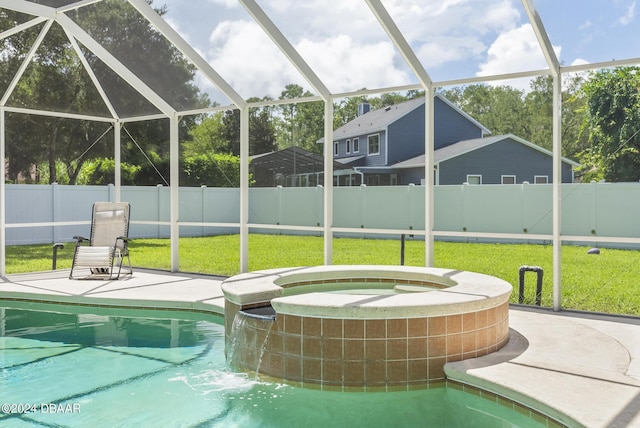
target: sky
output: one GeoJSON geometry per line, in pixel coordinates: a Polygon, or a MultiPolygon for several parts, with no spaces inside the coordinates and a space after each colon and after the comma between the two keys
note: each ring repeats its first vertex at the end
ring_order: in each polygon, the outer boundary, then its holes
{"type": "MultiPolygon", "coordinates": [[[[548,68],[521,0],[382,0],[383,4],[415,52],[431,79],[435,82],[548,68]]],[[[419,83],[363,0],[256,0],[332,93],[343,93],[365,88],[371,89],[409,85],[419,83]]],[[[167,5],[165,18],[212,66],[243,98],[268,96],[277,99],[288,83],[297,83],[313,93],[312,88],[283,55],[237,0],[154,0],[154,6],[167,5]]],[[[556,53],[564,66],[628,58],[640,58],[637,37],[640,33],[636,0],[531,0],[538,11],[556,53]]],[[[225,105],[226,98],[205,82],[200,86],[216,100],[225,105]]],[[[518,79],[492,83],[505,84],[524,90],[528,88],[528,80],[518,79]]]]}

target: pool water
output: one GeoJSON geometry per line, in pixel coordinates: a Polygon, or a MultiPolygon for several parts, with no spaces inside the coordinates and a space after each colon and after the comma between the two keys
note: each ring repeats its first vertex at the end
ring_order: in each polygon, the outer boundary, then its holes
{"type": "Polygon", "coordinates": [[[125,312],[97,308],[59,307],[52,311],[50,304],[46,311],[20,308],[0,308],[0,404],[13,403],[13,409],[3,406],[0,415],[0,427],[52,426],[59,427],[262,427],[387,427],[391,426],[502,427],[539,427],[544,426],[522,414],[475,395],[449,388],[401,392],[326,392],[261,381],[228,369],[224,355],[224,329],[220,319],[205,315],[149,311],[125,312]],[[60,312],[67,310],[83,313],[60,312]]]}
{"type": "Polygon", "coordinates": [[[298,285],[284,288],[284,296],[289,296],[317,292],[321,292],[342,294],[375,295],[389,295],[412,292],[427,292],[441,289],[442,287],[402,284],[396,284],[392,282],[329,282],[325,283],[321,283],[305,285],[298,285]]]}

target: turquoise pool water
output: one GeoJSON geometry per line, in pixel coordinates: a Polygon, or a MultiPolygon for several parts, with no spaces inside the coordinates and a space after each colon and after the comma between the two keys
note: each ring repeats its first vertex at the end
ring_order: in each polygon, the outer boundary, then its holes
{"type": "Polygon", "coordinates": [[[538,427],[545,426],[517,412],[480,397],[451,388],[385,393],[325,392],[260,381],[229,370],[224,357],[224,329],[220,320],[204,315],[150,311],[107,311],[96,308],[56,307],[49,305],[46,311],[21,308],[0,308],[0,426],[5,427],[234,427],[389,427],[393,426],[422,427],[538,427]]]}
{"type": "Polygon", "coordinates": [[[288,296],[318,292],[345,294],[391,295],[395,294],[411,292],[427,292],[441,289],[441,287],[421,286],[416,285],[388,283],[384,282],[379,283],[373,282],[344,282],[334,283],[325,283],[305,285],[299,285],[285,288],[283,296],[288,296]]]}

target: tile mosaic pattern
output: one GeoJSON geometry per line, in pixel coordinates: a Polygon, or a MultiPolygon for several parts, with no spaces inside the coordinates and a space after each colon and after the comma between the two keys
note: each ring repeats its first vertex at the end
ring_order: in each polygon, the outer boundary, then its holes
{"type": "MultiPolygon", "coordinates": [[[[478,357],[499,350],[508,341],[508,302],[498,307],[476,312],[433,317],[402,319],[327,319],[277,314],[275,321],[244,316],[242,329],[234,332],[228,331],[228,337],[234,336],[234,343],[241,344],[241,349],[235,350],[237,368],[262,374],[304,386],[313,385],[322,389],[359,389],[392,390],[425,387],[428,383],[445,381],[443,367],[446,362],[478,357]]],[[[228,307],[226,313],[229,318],[238,311],[228,307]]],[[[232,326],[233,320],[227,319],[225,325],[232,326]]]]}

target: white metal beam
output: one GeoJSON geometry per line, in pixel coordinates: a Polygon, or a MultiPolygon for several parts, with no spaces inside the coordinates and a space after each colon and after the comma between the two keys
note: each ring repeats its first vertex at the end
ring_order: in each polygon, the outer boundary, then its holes
{"type": "Polygon", "coordinates": [[[561,308],[561,254],[562,250],[561,227],[561,217],[562,197],[561,193],[562,171],[562,159],[561,155],[562,143],[562,122],[561,118],[562,104],[562,75],[559,61],[536,8],[532,0],[522,0],[523,6],[529,18],[553,78],[553,104],[552,121],[553,143],[553,175],[552,190],[553,196],[552,207],[553,229],[553,309],[558,312],[561,308]]]}
{"type": "Polygon", "coordinates": [[[415,75],[424,89],[427,90],[432,86],[432,80],[412,49],[402,33],[383,5],[380,0],[365,0],[374,14],[378,21],[415,75]]]}
{"type": "Polygon", "coordinates": [[[333,235],[333,208],[334,204],[333,191],[333,118],[334,114],[333,105],[333,99],[325,101],[324,126],[324,139],[325,143],[323,148],[324,154],[324,191],[323,195],[324,203],[324,211],[323,215],[324,227],[324,265],[332,265],[333,235]]]}
{"type": "Polygon", "coordinates": [[[49,20],[44,26],[41,30],[30,50],[21,64],[18,70],[14,76],[12,80],[0,101],[0,105],[5,106],[8,99],[11,95],[18,83],[20,79],[26,70],[41,43],[51,27],[53,21],[49,20]]]}
{"type": "Polygon", "coordinates": [[[330,98],[330,91],[319,78],[313,70],[300,55],[291,43],[258,5],[254,0],[239,0],[254,19],[262,28],[283,53],[302,75],[312,87],[318,95],[320,95],[327,102],[330,98]]]}
{"type": "Polygon", "coordinates": [[[197,53],[195,49],[184,40],[162,17],[158,15],[148,3],[144,0],[128,0],[131,5],[135,8],[168,40],[186,57],[223,93],[237,106],[241,108],[246,105],[245,100],[212,68],[210,64],[197,53]]]}
{"type": "Polygon", "coordinates": [[[425,212],[425,265],[429,267],[434,265],[434,235],[433,231],[434,219],[434,130],[434,83],[393,19],[379,0],[365,0],[378,21],[385,31],[420,83],[425,92],[425,212]]]}
{"type": "Polygon", "coordinates": [[[170,242],[171,272],[179,272],[179,116],[176,114],[169,118],[170,122],[170,242]]]}
{"type": "Polygon", "coordinates": [[[16,26],[1,33],[0,34],[0,40],[4,39],[20,32],[37,25],[47,20],[47,18],[37,17],[33,19],[22,24],[16,26]]]}
{"type": "MultiPolygon", "coordinates": [[[[110,117],[95,116],[71,113],[66,113],[62,112],[33,109],[23,108],[19,107],[5,106],[5,111],[10,112],[31,115],[47,116],[48,117],[64,118],[82,120],[113,123],[114,119],[110,117]]],[[[167,118],[163,114],[160,118],[167,118]]]]}
{"type": "Polygon", "coordinates": [[[64,30],[71,44],[79,58],[85,70],[89,74],[90,78],[101,97],[107,108],[111,114],[113,118],[118,118],[119,116],[116,111],[98,79],[79,46],[75,38],[65,28],[64,30]]]}
{"type": "Polygon", "coordinates": [[[113,126],[114,134],[114,175],[115,197],[115,202],[121,202],[121,187],[122,183],[121,178],[121,131],[122,124],[118,121],[116,121],[113,126]]]}
{"type": "Polygon", "coordinates": [[[56,16],[56,10],[51,7],[38,4],[30,1],[22,0],[0,0],[0,8],[8,9],[19,12],[42,17],[49,19],[54,19],[56,16]]]}
{"type": "Polygon", "coordinates": [[[544,56],[553,76],[558,76],[560,68],[560,63],[551,43],[542,21],[532,0],[522,0],[523,6],[528,16],[539,44],[543,52],[544,56]]]}
{"type": "Polygon", "coordinates": [[[57,18],[57,22],[94,54],[132,87],[169,118],[173,117],[176,110],[163,99],[110,53],[71,19],[62,13],[57,18]]]}
{"type": "Polygon", "coordinates": [[[6,275],[6,197],[5,174],[5,168],[4,164],[6,143],[5,136],[5,112],[4,108],[0,107],[0,157],[3,161],[3,176],[1,181],[0,179],[0,278],[4,278],[6,275]]]}
{"type": "Polygon", "coordinates": [[[562,144],[562,76],[559,74],[553,77],[553,107],[552,120],[553,124],[552,128],[553,136],[553,161],[552,172],[553,180],[552,187],[553,199],[552,208],[553,230],[553,309],[558,312],[561,308],[561,290],[562,284],[561,277],[562,231],[561,227],[562,223],[562,217],[561,213],[562,205],[562,191],[561,187],[562,179],[562,158],[561,154],[562,144]]]}
{"type": "Polygon", "coordinates": [[[248,272],[249,264],[249,244],[248,240],[249,234],[249,138],[249,107],[246,106],[240,110],[240,271],[243,273],[248,272]]]}
{"type": "Polygon", "coordinates": [[[57,8],[56,11],[62,13],[73,10],[76,10],[82,7],[83,7],[104,1],[102,0],[82,0],[74,3],[73,3],[63,6],[57,8]]]}
{"type": "Polygon", "coordinates": [[[434,174],[434,146],[435,148],[434,126],[435,91],[432,85],[425,91],[425,208],[425,267],[434,267],[434,258],[435,253],[434,248],[434,219],[435,215],[434,198],[435,191],[434,174]]]}

